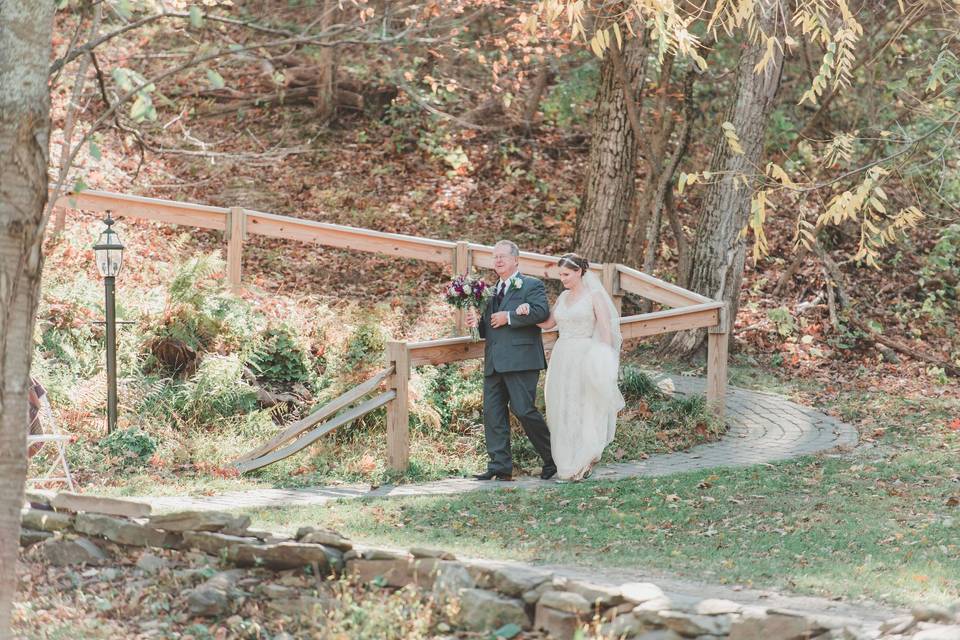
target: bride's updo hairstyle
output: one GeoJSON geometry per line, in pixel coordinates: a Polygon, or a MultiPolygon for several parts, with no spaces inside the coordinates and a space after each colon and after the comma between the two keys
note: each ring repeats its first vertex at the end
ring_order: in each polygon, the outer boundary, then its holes
{"type": "Polygon", "coordinates": [[[589,268],[589,262],[585,259],[574,253],[569,253],[564,255],[558,260],[557,265],[559,267],[564,267],[574,269],[580,271],[581,275],[584,275],[589,268]]]}

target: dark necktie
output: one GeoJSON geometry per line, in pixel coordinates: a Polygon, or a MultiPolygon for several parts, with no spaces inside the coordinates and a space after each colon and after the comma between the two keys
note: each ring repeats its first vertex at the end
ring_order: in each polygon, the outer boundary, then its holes
{"type": "Polygon", "coordinates": [[[498,286],[497,292],[495,298],[498,311],[502,302],[504,297],[506,286],[502,281],[498,286]]]}

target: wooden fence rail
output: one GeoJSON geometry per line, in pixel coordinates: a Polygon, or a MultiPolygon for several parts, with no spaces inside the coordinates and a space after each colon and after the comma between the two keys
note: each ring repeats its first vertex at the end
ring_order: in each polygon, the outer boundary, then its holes
{"type": "MultiPolygon", "coordinates": [[[[239,207],[218,207],[91,190],[60,196],[55,206],[95,211],[111,211],[114,217],[129,217],[223,232],[227,258],[227,277],[230,288],[237,292],[242,289],[242,268],[244,245],[250,234],[302,242],[335,248],[374,253],[449,265],[454,273],[465,273],[472,268],[493,268],[493,247],[462,241],[456,242],[415,237],[267,213],[239,207]]],[[[729,325],[725,305],[621,264],[592,264],[590,269],[598,275],[619,309],[625,293],[640,295],[669,309],[621,318],[621,329],[625,340],[696,328],[708,329],[707,401],[717,414],[722,416],[726,389],[729,325]]],[[[384,376],[390,393],[377,399],[378,405],[387,405],[387,438],[389,467],[405,471],[409,458],[409,408],[408,387],[411,367],[445,363],[483,357],[483,341],[473,342],[468,336],[411,343],[396,341],[388,343],[386,358],[391,373],[384,376]]],[[[557,257],[521,251],[519,268],[526,274],[549,279],[558,278],[557,257]]],[[[549,349],[556,340],[556,332],[544,332],[545,347],[549,349]]],[[[456,312],[455,321],[460,334],[465,330],[463,312],[456,312]]]]}
{"type": "MultiPolygon", "coordinates": [[[[405,392],[413,368],[417,366],[442,364],[474,359],[483,357],[485,345],[484,340],[474,341],[469,336],[417,342],[392,341],[387,346],[387,363],[394,371],[390,388],[397,390],[397,397],[388,408],[388,444],[395,443],[397,448],[388,450],[391,468],[405,470],[408,458],[406,444],[409,440],[408,428],[409,402],[405,392]]],[[[726,390],[727,338],[724,303],[710,301],[686,307],[624,317],[619,320],[624,341],[638,338],[691,329],[706,328],[710,331],[708,342],[707,402],[718,416],[722,416],[726,390]]],[[[543,332],[544,347],[549,353],[559,336],[556,329],[543,332]]]]}
{"type": "MultiPolygon", "coordinates": [[[[218,207],[91,190],[61,195],[55,206],[94,211],[111,211],[115,217],[128,217],[224,232],[230,285],[235,288],[241,287],[243,245],[251,234],[297,241],[329,247],[382,254],[449,265],[460,273],[472,268],[493,268],[493,247],[480,244],[429,239],[315,221],[261,212],[240,207],[218,207]]],[[[610,290],[611,295],[620,296],[625,292],[639,295],[669,307],[681,307],[705,302],[709,299],[625,266],[594,264],[590,268],[609,285],[619,284],[618,289],[610,290]]],[[[526,274],[549,279],[557,279],[556,257],[530,252],[520,252],[520,268],[526,274]]]]}

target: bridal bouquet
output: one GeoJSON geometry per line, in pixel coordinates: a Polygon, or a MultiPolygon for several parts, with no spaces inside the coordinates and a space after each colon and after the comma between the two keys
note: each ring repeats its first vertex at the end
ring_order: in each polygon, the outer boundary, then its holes
{"type": "MultiPolygon", "coordinates": [[[[487,303],[492,294],[491,288],[484,281],[465,274],[455,277],[447,286],[445,294],[445,301],[452,306],[459,309],[476,309],[478,315],[482,316],[487,303]]],[[[477,327],[471,327],[471,335],[475,341],[479,340],[479,333],[477,327]]]]}

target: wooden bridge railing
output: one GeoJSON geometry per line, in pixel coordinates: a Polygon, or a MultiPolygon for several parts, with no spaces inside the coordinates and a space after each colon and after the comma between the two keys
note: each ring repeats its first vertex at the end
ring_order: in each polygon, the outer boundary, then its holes
{"type": "MultiPolygon", "coordinates": [[[[320,222],[256,211],[240,207],[218,207],[91,190],[60,196],[55,206],[94,211],[111,211],[114,217],[129,217],[223,232],[226,246],[228,283],[235,292],[241,291],[244,242],[251,234],[449,265],[454,273],[465,273],[471,268],[493,268],[493,247],[462,241],[457,242],[429,239],[320,222]]],[[[621,328],[625,340],[696,328],[708,328],[707,401],[718,416],[723,413],[727,374],[727,351],[729,324],[724,304],[620,264],[595,264],[590,267],[599,277],[619,308],[625,293],[642,296],[670,309],[621,318],[621,328]]],[[[393,369],[386,383],[397,394],[387,403],[387,433],[389,466],[395,469],[406,469],[409,457],[409,401],[408,386],[411,368],[418,365],[447,363],[482,357],[484,343],[462,337],[422,342],[390,342],[387,349],[387,365],[393,369]]],[[[548,279],[558,278],[557,257],[521,251],[519,268],[526,274],[548,279]]],[[[545,332],[545,347],[551,348],[556,339],[556,332],[545,332]]],[[[455,314],[458,332],[465,332],[463,313],[455,314]]]]}
{"type": "MultiPolygon", "coordinates": [[[[406,392],[412,368],[417,366],[443,364],[484,357],[484,340],[474,342],[469,336],[418,342],[393,341],[387,344],[387,364],[393,368],[393,374],[388,382],[389,388],[396,391],[396,399],[387,405],[388,460],[391,468],[405,469],[409,458],[409,400],[406,392]]],[[[620,321],[623,338],[627,340],[689,329],[704,328],[709,329],[708,346],[707,400],[714,412],[722,416],[726,385],[726,363],[727,333],[724,329],[725,304],[721,302],[709,301],[686,307],[624,317],[620,321]]],[[[544,348],[549,352],[559,336],[555,329],[543,333],[544,348]]]]}

